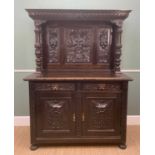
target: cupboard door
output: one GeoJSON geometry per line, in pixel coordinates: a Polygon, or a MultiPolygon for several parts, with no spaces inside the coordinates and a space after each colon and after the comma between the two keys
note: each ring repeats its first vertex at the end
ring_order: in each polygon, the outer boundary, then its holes
{"type": "Polygon", "coordinates": [[[83,136],[104,136],[113,135],[115,136],[120,134],[120,112],[121,102],[121,98],[120,94],[116,93],[86,93],[83,95],[82,104],[82,108],[83,110],[81,118],[82,117],[83,136]]]}
{"type": "Polygon", "coordinates": [[[35,111],[36,109],[35,116],[36,114],[35,121],[36,125],[37,133],[36,137],[44,137],[49,138],[56,137],[56,138],[60,137],[64,137],[73,136],[75,133],[75,112],[73,99],[73,95],[72,93],[68,93],[62,92],[64,93],[57,92],[59,93],[43,92],[36,92],[35,101],[35,111]]]}

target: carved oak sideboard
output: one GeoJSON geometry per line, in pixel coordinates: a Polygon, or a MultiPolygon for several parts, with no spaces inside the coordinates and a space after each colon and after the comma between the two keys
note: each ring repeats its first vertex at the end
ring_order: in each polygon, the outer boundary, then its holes
{"type": "Polygon", "coordinates": [[[126,148],[126,127],[127,101],[128,83],[131,79],[124,74],[120,72],[121,41],[122,25],[123,21],[128,15],[130,11],[128,10],[59,10],[37,9],[27,9],[30,17],[34,20],[35,26],[35,43],[36,65],[36,72],[25,78],[24,80],[29,81],[30,109],[31,139],[31,149],[34,150],[43,145],[70,144],[116,144],[120,146],[120,148],[126,148]]]}

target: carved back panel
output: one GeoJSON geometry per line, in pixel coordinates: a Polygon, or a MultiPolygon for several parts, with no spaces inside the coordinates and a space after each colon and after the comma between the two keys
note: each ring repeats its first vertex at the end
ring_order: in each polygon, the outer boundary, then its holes
{"type": "Polygon", "coordinates": [[[121,44],[121,39],[122,25],[123,21],[129,14],[130,10],[66,10],[51,10],[31,9],[27,9],[29,14],[34,20],[35,24],[36,44],[35,42],[36,54],[36,65],[37,71],[47,73],[54,70],[58,71],[62,71],[66,70],[71,71],[77,71],[77,69],[87,71],[93,71],[95,70],[104,73],[111,73],[120,72],[120,68],[121,44]]]}
{"type": "Polygon", "coordinates": [[[44,26],[44,35],[45,42],[43,42],[44,47],[43,51],[43,57],[46,61],[44,63],[45,69],[50,68],[55,68],[56,66],[62,68],[62,66],[65,68],[85,68],[85,64],[87,67],[88,65],[92,68],[97,68],[104,67],[105,69],[109,69],[111,65],[111,55],[112,35],[113,29],[111,25],[103,24],[99,23],[99,27],[98,24],[85,23],[85,24],[74,23],[53,23],[49,24],[46,24],[46,26],[44,26]]]}
{"type": "Polygon", "coordinates": [[[49,26],[46,30],[46,37],[47,51],[48,55],[47,56],[47,63],[60,63],[60,44],[61,46],[60,37],[60,32],[59,28],[54,28],[56,27],[51,28],[49,26]]]}

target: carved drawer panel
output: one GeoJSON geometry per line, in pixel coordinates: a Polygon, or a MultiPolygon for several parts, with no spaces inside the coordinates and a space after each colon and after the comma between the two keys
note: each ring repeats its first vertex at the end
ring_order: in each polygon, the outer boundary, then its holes
{"type": "Polygon", "coordinates": [[[45,90],[50,91],[71,91],[75,90],[75,85],[72,83],[35,83],[35,90],[38,91],[47,91],[45,90]]]}
{"type": "Polygon", "coordinates": [[[121,89],[121,85],[117,83],[85,83],[87,84],[83,84],[82,89],[88,91],[120,91],[121,89]]]}

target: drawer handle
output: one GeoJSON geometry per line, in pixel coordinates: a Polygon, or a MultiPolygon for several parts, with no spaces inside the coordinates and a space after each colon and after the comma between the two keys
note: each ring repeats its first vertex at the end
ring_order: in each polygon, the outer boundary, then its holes
{"type": "Polygon", "coordinates": [[[73,118],[72,119],[74,123],[76,121],[76,117],[74,112],[73,114],[73,118]]]}
{"type": "Polygon", "coordinates": [[[101,86],[101,84],[98,88],[98,90],[104,90],[105,89],[105,85],[101,86]]]}
{"type": "Polygon", "coordinates": [[[82,122],[86,121],[85,120],[85,116],[83,112],[82,114],[82,122]]]}
{"type": "Polygon", "coordinates": [[[58,90],[58,86],[54,86],[53,89],[53,90],[57,91],[58,90]]]}

